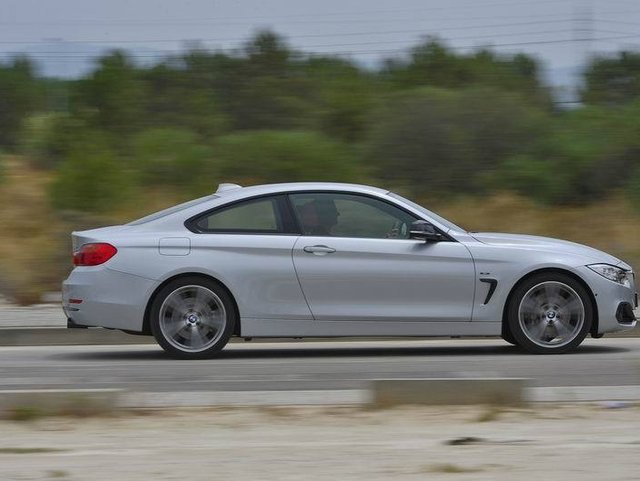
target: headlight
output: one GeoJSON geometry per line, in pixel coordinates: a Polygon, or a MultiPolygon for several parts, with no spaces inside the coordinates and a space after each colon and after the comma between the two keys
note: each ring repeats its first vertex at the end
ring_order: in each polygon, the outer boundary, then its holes
{"type": "Polygon", "coordinates": [[[632,284],[632,276],[631,272],[618,267],[607,264],[593,264],[587,266],[593,271],[610,280],[630,288],[632,284]]]}

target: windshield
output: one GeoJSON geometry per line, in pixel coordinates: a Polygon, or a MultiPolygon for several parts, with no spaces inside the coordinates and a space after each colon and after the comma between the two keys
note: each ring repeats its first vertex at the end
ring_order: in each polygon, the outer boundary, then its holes
{"type": "Polygon", "coordinates": [[[189,201],[168,208],[133,221],[127,224],[131,226],[138,225],[153,221],[191,207],[200,204],[218,197],[217,195],[209,195],[189,201]]]}
{"type": "Polygon", "coordinates": [[[433,212],[414,202],[399,195],[389,191],[388,195],[409,205],[415,209],[443,225],[448,229],[462,232],[466,232],[466,230],[433,212]]]}

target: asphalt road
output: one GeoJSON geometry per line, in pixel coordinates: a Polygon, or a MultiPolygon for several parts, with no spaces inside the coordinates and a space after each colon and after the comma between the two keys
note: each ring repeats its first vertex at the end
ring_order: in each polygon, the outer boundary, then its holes
{"type": "Polygon", "coordinates": [[[219,358],[200,361],[181,361],[169,359],[157,346],[102,346],[8,347],[0,348],[0,389],[44,389],[119,388],[144,392],[322,390],[365,389],[369,379],[464,377],[530,377],[533,386],[595,386],[640,385],[640,339],[605,339],[588,339],[576,353],[554,356],[537,356],[525,354],[500,340],[424,340],[340,342],[260,343],[233,343],[228,346],[219,358]]]}

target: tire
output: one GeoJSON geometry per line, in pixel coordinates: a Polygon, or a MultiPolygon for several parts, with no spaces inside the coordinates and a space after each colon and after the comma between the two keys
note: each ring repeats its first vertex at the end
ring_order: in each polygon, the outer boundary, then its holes
{"type": "Polygon", "coordinates": [[[524,280],[517,285],[511,297],[507,310],[507,326],[516,344],[532,354],[559,354],[573,350],[581,343],[590,331],[594,316],[594,307],[588,292],[581,284],[568,274],[555,273],[540,273],[524,280]]]}
{"type": "Polygon", "coordinates": [[[507,322],[503,326],[503,331],[501,335],[502,339],[506,342],[515,346],[518,346],[518,344],[510,330],[510,329],[507,322]]]}
{"type": "Polygon", "coordinates": [[[197,359],[213,357],[223,349],[233,333],[237,318],[234,302],[227,290],[215,281],[201,277],[193,276],[178,279],[167,284],[156,295],[150,310],[150,324],[152,333],[159,345],[173,357],[184,359],[197,359]]]}

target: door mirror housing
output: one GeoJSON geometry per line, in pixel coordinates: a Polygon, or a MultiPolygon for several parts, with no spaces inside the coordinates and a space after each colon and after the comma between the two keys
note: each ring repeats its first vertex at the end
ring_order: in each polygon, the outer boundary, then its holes
{"type": "Polygon", "coordinates": [[[428,222],[423,220],[418,220],[411,223],[410,228],[410,239],[422,240],[426,242],[437,242],[443,240],[444,236],[438,232],[434,226],[428,222]]]}

